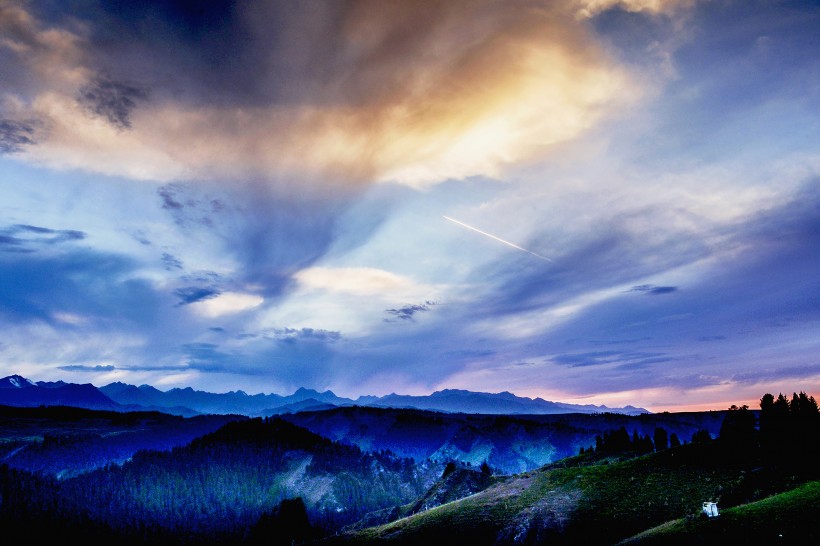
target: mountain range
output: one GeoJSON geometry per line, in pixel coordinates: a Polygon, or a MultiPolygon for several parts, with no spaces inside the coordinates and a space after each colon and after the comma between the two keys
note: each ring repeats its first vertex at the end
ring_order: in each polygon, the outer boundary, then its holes
{"type": "Polygon", "coordinates": [[[602,405],[576,405],[518,396],[508,392],[494,393],[475,392],[466,390],[446,389],[422,396],[402,395],[393,393],[383,396],[361,396],[355,400],[338,396],[329,390],[322,392],[301,387],[289,396],[273,394],[248,394],[240,390],[223,393],[215,393],[185,388],[175,388],[163,391],[149,385],[136,386],[116,381],[98,388],[90,383],[80,384],[62,382],[34,382],[17,374],[0,379],[0,404],[14,406],[60,405],[119,411],[137,411],[150,410],[188,417],[199,414],[235,414],[266,417],[303,411],[355,406],[405,409],[418,409],[452,413],[507,415],[533,415],[579,413],[614,413],[628,415],[650,413],[647,409],[630,406],[612,408],[602,405]]]}
{"type": "Polygon", "coordinates": [[[0,404],[11,406],[71,406],[99,410],[122,410],[121,405],[115,402],[91,384],[76,384],[61,382],[34,382],[18,375],[13,375],[0,379],[0,404]]]}

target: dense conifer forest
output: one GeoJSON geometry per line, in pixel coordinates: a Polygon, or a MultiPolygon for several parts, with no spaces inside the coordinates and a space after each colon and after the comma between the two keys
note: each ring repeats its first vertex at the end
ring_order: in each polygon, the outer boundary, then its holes
{"type": "MultiPolygon", "coordinates": [[[[68,458],[71,450],[94,449],[99,439],[77,431],[63,436],[52,430],[44,432],[42,441],[29,445],[21,465],[0,464],[0,523],[7,532],[34,541],[55,535],[86,537],[86,543],[159,544],[171,541],[178,544],[269,544],[313,541],[338,534],[370,513],[383,512],[379,521],[389,521],[449,501],[501,482],[488,478],[499,472],[486,463],[454,482],[453,469],[466,466],[401,457],[387,450],[368,452],[355,446],[328,439],[279,418],[234,418],[184,444],[162,449],[141,449],[123,461],[119,452],[97,453],[95,460],[109,459],[105,465],[95,464],[69,472],[53,472],[57,454],[68,458]],[[36,464],[38,453],[50,464],[36,464]]],[[[657,426],[651,435],[622,427],[598,434],[593,445],[582,447],[575,463],[594,466],[702,444],[709,449],[680,452],[688,457],[716,457],[771,478],[772,490],[819,477],[815,458],[820,446],[820,416],[816,400],[802,391],[790,397],[767,394],[761,398],[759,411],[733,405],[725,414],[717,438],[700,429],[684,439],[657,426]]],[[[154,415],[111,415],[89,411],[84,418],[125,420],[137,425],[150,418],[179,427],[185,420],[154,415]]],[[[758,479],[757,492],[737,493],[737,501],[752,501],[763,492],[758,479]]],[[[3,445],[4,460],[22,447],[3,445]]],[[[15,422],[14,412],[5,414],[5,427],[15,422]]],[[[159,427],[158,439],[169,433],[167,426],[159,427]]]]}

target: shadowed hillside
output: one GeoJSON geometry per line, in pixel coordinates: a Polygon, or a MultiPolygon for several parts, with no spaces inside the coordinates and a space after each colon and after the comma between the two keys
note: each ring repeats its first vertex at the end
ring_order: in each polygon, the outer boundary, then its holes
{"type": "Polygon", "coordinates": [[[434,541],[455,541],[481,545],[524,544],[613,544],[631,537],[664,544],[667,533],[681,544],[698,543],[699,537],[715,542],[748,524],[741,537],[774,537],[793,529],[795,536],[817,537],[817,525],[812,510],[817,504],[816,480],[820,479],[816,456],[820,434],[820,413],[815,399],[800,392],[789,401],[781,395],[776,402],[769,393],[762,398],[760,413],[734,406],[724,413],[718,440],[700,430],[687,445],[669,441],[665,431],[656,430],[652,452],[652,439],[618,429],[596,438],[596,446],[583,454],[499,481],[473,495],[388,523],[326,539],[328,544],[421,544],[434,541]],[[717,502],[728,517],[706,526],[697,522],[704,501],[717,502]],[[660,527],[644,536],[639,533],[673,520],[684,522],[660,527]]]}
{"type": "Polygon", "coordinates": [[[606,413],[598,414],[526,415],[507,416],[470,414],[450,414],[427,411],[351,407],[286,415],[282,418],[328,438],[356,446],[364,450],[386,450],[420,461],[429,459],[445,463],[453,459],[477,467],[485,461],[498,472],[509,474],[528,471],[561,459],[578,454],[580,450],[595,446],[597,436],[624,427],[630,435],[651,436],[659,426],[670,436],[674,434],[683,441],[689,440],[696,431],[704,430],[712,437],[717,436],[725,412],[662,413],[633,416],[606,413]]]}

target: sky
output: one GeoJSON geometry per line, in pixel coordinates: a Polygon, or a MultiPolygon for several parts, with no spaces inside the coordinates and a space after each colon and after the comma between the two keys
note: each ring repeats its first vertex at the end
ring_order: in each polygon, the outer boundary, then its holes
{"type": "Polygon", "coordinates": [[[645,0],[114,2],[99,0],[1,0],[0,5],[0,375],[104,385],[115,381],[226,392],[289,394],[301,386],[342,395],[425,394],[447,388],[500,392],[572,403],[640,406],[655,411],[723,409],[732,404],[755,406],[766,392],[820,394],[820,8],[817,3],[770,0],[645,0]]]}

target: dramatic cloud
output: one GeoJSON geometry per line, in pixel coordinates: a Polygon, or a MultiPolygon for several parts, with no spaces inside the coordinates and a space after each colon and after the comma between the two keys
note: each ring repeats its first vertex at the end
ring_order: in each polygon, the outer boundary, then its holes
{"type": "Polygon", "coordinates": [[[50,165],[78,167],[106,173],[169,181],[183,174],[200,178],[316,174],[355,181],[398,180],[413,184],[430,184],[451,177],[498,173],[505,165],[539,156],[552,145],[580,136],[614,107],[638,95],[627,74],[586,38],[586,31],[561,4],[436,2],[423,4],[365,0],[336,4],[300,4],[284,9],[278,4],[211,6],[200,17],[190,10],[191,23],[207,24],[214,36],[228,37],[242,44],[228,65],[215,38],[187,35],[170,10],[131,7],[118,10],[89,4],[76,12],[71,24],[52,15],[47,21],[26,10],[27,4],[12,4],[3,10],[0,25],[10,35],[4,46],[28,72],[31,103],[13,108],[49,124],[48,135],[30,158],[50,165]],[[212,79],[194,47],[214,50],[214,69],[228,71],[233,88],[212,79]],[[147,19],[155,22],[139,34],[130,29],[147,19]],[[105,127],[84,117],[86,111],[107,122],[105,127]],[[116,64],[115,55],[127,56],[133,63],[116,64]],[[155,66],[138,57],[155,59],[155,66]]]}
{"type": "Polygon", "coordinates": [[[0,3],[0,325],[4,332],[0,352],[6,371],[40,379],[284,393],[303,385],[351,396],[465,388],[585,403],[632,404],[652,409],[715,408],[758,400],[762,392],[820,389],[817,366],[820,295],[820,147],[817,140],[820,97],[820,9],[814,3],[671,0],[228,2],[135,2],[12,0],[0,3]]]}

